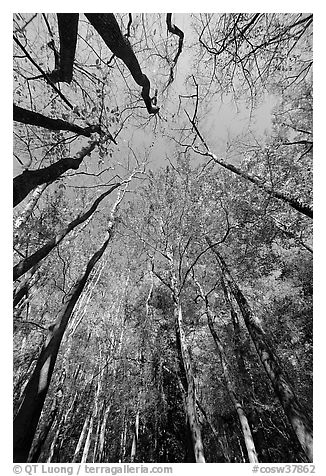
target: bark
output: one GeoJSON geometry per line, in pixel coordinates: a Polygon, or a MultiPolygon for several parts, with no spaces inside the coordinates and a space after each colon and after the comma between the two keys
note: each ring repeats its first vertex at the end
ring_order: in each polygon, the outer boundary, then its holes
{"type": "Polygon", "coordinates": [[[74,110],[75,108],[71,102],[67,100],[67,99],[62,93],[56,86],[48,74],[46,74],[43,70],[34,60],[16,36],[13,36],[14,40],[22,50],[31,63],[36,67],[41,74],[41,75],[46,81],[53,89],[58,95],[68,106],[71,110],[74,110]]]}
{"type": "Polygon", "coordinates": [[[14,178],[13,183],[13,189],[14,197],[13,201],[15,206],[19,204],[35,187],[47,183],[51,183],[57,179],[69,169],[77,170],[85,157],[91,153],[95,147],[97,143],[96,141],[90,141],[88,146],[82,148],[75,158],[64,158],[45,168],[36,170],[26,170],[20,175],[14,178]]]}
{"type": "Polygon", "coordinates": [[[185,401],[187,421],[189,425],[193,447],[194,454],[196,463],[205,463],[205,460],[200,427],[196,410],[196,400],[195,383],[191,359],[187,346],[183,326],[183,322],[181,305],[177,302],[175,305],[174,315],[177,338],[177,342],[180,346],[180,352],[182,360],[182,365],[185,371],[186,385],[185,392],[186,390],[185,401]]]}
{"type": "Polygon", "coordinates": [[[141,94],[147,109],[150,114],[156,114],[159,110],[155,103],[156,97],[154,101],[150,96],[150,82],[146,75],[142,73],[139,63],[129,41],[122,33],[115,17],[113,13],[92,13],[85,15],[89,21],[115,56],[121,59],[125,64],[129,70],[133,78],[138,85],[142,87],[142,91],[141,94]]]}
{"type": "Polygon", "coordinates": [[[221,341],[218,336],[213,324],[215,316],[210,307],[208,299],[205,295],[199,282],[195,280],[200,292],[200,294],[205,303],[208,326],[216,347],[221,362],[224,380],[227,391],[237,413],[243,436],[250,464],[251,463],[257,463],[258,459],[252,434],[248,419],[236,391],[236,385],[229,369],[229,364],[221,341]]]}
{"type": "MultiPolygon", "coordinates": [[[[275,392],[281,404],[288,419],[291,424],[301,446],[309,461],[313,461],[313,446],[312,425],[304,409],[299,402],[292,386],[286,374],[282,368],[280,361],[268,341],[265,333],[255,318],[249,305],[245,297],[233,278],[225,262],[219,253],[212,248],[217,258],[223,274],[240,309],[245,323],[263,366],[271,382],[275,392]]],[[[212,244],[210,239],[206,238],[208,244],[212,244]]]]}
{"type": "Polygon", "coordinates": [[[74,456],[72,460],[72,463],[74,463],[78,462],[78,457],[84,440],[86,433],[90,417],[89,414],[85,419],[83,426],[75,451],[74,456]]]}
{"type": "Polygon", "coordinates": [[[104,193],[97,198],[87,212],[82,215],[79,215],[76,219],[69,223],[69,225],[58,234],[51,239],[46,244],[31,255],[24,259],[14,266],[13,271],[13,279],[16,280],[46,257],[67,235],[79,225],[87,220],[95,211],[102,200],[108,195],[121,185],[121,183],[117,183],[104,193]]]}
{"type": "Polygon", "coordinates": [[[126,415],[126,411],[124,412],[123,423],[123,427],[120,438],[120,454],[119,463],[125,462],[124,461],[124,460],[126,449],[126,444],[127,428],[126,415]]]}
{"type": "Polygon", "coordinates": [[[97,416],[98,410],[98,403],[101,390],[101,385],[103,377],[103,370],[99,373],[99,377],[95,396],[94,397],[94,406],[92,414],[89,425],[89,427],[87,435],[81,460],[82,463],[85,463],[87,460],[91,443],[93,428],[94,422],[97,416]]]}
{"type": "Polygon", "coordinates": [[[14,462],[26,462],[32,443],[42,410],[51,380],[56,360],[60,347],[61,342],[68,324],[69,320],[77,301],[82,293],[90,273],[103,254],[107,247],[110,240],[110,233],[101,247],[92,257],[88,263],[85,272],[80,277],[67,296],[66,301],[53,326],[49,330],[49,334],[36,364],[34,371],[25,389],[24,398],[14,421],[14,462]]]}
{"type": "Polygon", "coordinates": [[[19,107],[14,104],[13,107],[13,120],[22,123],[26,124],[33,125],[47,129],[56,131],[61,130],[69,131],[83,136],[90,137],[92,133],[96,132],[100,132],[100,126],[91,126],[84,128],[61,119],[55,119],[45,116],[42,114],[19,107]]]}
{"type": "Polygon", "coordinates": [[[258,459],[253,437],[247,416],[235,390],[235,384],[229,370],[229,365],[224,350],[223,346],[214,328],[212,314],[211,310],[208,307],[207,311],[208,325],[219,355],[223,371],[223,376],[228,393],[237,413],[243,435],[248,457],[250,463],[257,463],[258,459]]]}
{"type": "Polygon", "coordinates": [[[171,13],[167,13],[166,17],[166,21],[168,32],[169,32],[179,37],[178,48],[177,52],[173,60],[172,66],[170,68],[170,75],[169,80],[167,86],[171,84],[174,79],[174,69],[177,63],[177,61],[182,51],[183,45],[184,35],[183,31],[178,28],[175,24],[172,24],[172,15],[171,13]]]}
{"type": "Polygon", "coordinates": [[[234,334],[234,344],[239,373],[244,385],[246,386],[248,374],[245,364],[245,359],[242,347],[241,340],[242,342],[238,314],[234,308],[230,294],[228,289],[222,277],[221,283],[225,298],[226,304],[230,311],[233,326],[234,334]]]}
{"type": "MultiPolygon", "coordinates": [[[[313,210],[311,206],[306,204],[301,200],[294,197],[290,194],[285,192],[281,192],[276,190],[271,186],[267,184],[262,182],[262,180],[257,178],[253,176],[233,165],[225,162],[210,151],[206,145],[208,152],[204,154],[210,157],[217,163],[224,168],[249,181],[271,196],[277,199],[281,200],[289,205],[294,209],[310,218],[313,218],[313,210]]],[[[197,152],[199,150],[193,149],[197,152]]]]}
{"type": "Polygon", "coordinates": [[[92,458],[91,462],[93,463],[97,462],[96,455],[97,457],[97,450],[99,442],[99,438],[100,424],[100,420],[98,420],[95,432],[95,440],[94,445],[92,458]]]}
{"type": "Polygon", "coordinates": [[[43,184],[41,185],[40,185],[34,189],[30,199],[26,205],[26,206],[19,216],[15,221],[14,226],[14,243],[15,245],[18,241],[18,230],[21,226],[25,224],[32,213],[40,197],[46,188],[47,188],[48,184],[43,184]]]}
{"type": "Polygon", "coordinates": [[[77,13],[59,13],[57,14],[60,45],[59,64],[59,68],[54,70],[53,72],[48,75],[53,82],[65,82],[69,83],[72,81],[73,73],[73,66],[76,50],[78,26],[79,14],[77,13]]]}
{"type": "Polygon", "coordinates": [[[76,392],[69,406],[67,411],[65,412],[64,416],[62,416],[59,422],[53,439],[50,446],[49,453],[45,462],[47,463],[51,462],[54,454],[56,443],[57,441],[62,427],[66,428],[66,424],[68,420],[68,418],[71,412],[74,407],[77,397],[77,392],[76,392]]]}
{"type": "Polygon", "coordinates": [[[53,424],[53,423],[58,411],[57,404],[56,400],[55,400],[51,409],[50,413],[40,434],[35,445],[32,449],[29,458],[28,457],[29,462],[35,463],[37,462],[39,458],[44,444],[53,424]]]}
{"type": "Polygon", "coordinates": [[[35,265],[26,276],[23,281],[19,287],[15,289],[14,293],[13,302],[13,306],[15,307],[19,305],[23,299],[25,300],[28,296],[29,291],[38,279],[39,278],[39,274],[35,272],[39,269],[39,264],[35,265]]]}
{"type": "Polygon", "coordinates": [[[91,442],[91,438],[93,429],[93,424],[94,420],[93,415],[90,420],[89,428],[88,431],[85,443],[81,460],[81,463],[85,463],[87,460],[88,455],[91,442]]]}
{"type": "Polygon", "coordinates": [[[50,446],[49,453],[45,462],[48,463],[50,463],[51,462],[54,455],[54,453],[57,441],[60,433],[61,427],[61,421],[58,426],[50,446]]]}
{"type": "Polygon", "coordinates": [[[131,453],[130,462],[133,463],[135,462],[135,458],[136,456],[138,439],[139,429],[139,410],[138,410],[135,418],[135,422],[134,427],[132,444],[131,453]]]}
{"type": "Polygon", "coordinates": [[[220,446],[222,451],[223,456],[226,462],[230,463],[231,461],[228,452],[225,448],[225,446],[218,432],[212,423],[201,403],[200,403],[198,399],[196,402],[198,407],[200,411],[204,417],[207,423],[210,428],[216,442],[216,444],[220,446]]]}

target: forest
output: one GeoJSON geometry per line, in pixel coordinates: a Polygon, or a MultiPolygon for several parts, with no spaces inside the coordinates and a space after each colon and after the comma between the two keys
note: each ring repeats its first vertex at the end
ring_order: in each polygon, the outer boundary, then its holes
{"type": "Polygon", "coordinates": [[[13,18],[13,412],[13,462],[54,463],[307,463],[313,461],[312,411],[313,349],[312,302],[312,153],[312,29],[312,13],[214,13],[178,14],[122,13],[14,13],[13,18]]]}

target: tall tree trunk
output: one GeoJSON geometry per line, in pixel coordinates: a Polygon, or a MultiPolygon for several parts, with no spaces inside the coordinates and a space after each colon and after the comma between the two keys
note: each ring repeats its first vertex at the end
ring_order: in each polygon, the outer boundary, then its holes
{"type": "Polygon", "coordinates": [[[75,158],[64,158],[45,168],[36,170],[26,170],[21,174],[13,179],[13,202],[14,206],[18,205],[34,188],[45,183],[49,184],[58,178],[68,170],[70,169],[77,170],[85,157],[91,153],[97,144],[97,141],[90,141],[88,145],[82,149],[77,153],[75,158]]]}
{"type": "Polygon", "coordinates": [[[29,462],[31,462],[36,463],[38,460],[40,456],[43,446],[50,431],[58,411],[57,402],[55,398],[49,416],[46,421],[44,426],[38,437],[37,441],[35,445],[32,449],[29,458],[28,457],[29,462]]]}
{"type": "Polygon", "coordinates": [[[54,324],[49,330],[49,335],[40,355],[33,373],[26,387],[24,398],[14,421],[14,462],[26,462],[43,407],[50,383],[62,339],[75,305],[84,288],[90,273],[106,249],[110,240],[110,233],[101,247],[93,256],[87,264],[86,271],[82,274],[66,297],[66,303],[60,311],[54,324]]]}
{"type": "Polygon", "coordinates": [[[106,425],[109,414],[111,409],[111,405],[109,403],[105,409],[104,415],[101,423],[99,440],[98,453],[98,461],[96,461],[100,463],[103,462],[104,456],[105,433],[106,425]]]}
{"type": "MultiPolygon", "coordinates": [[[[268,341],[265,333],[255,318],[245,297],[233,278],[225,262],[222,257],[213,247],[212,250],[216,256],[223,274],[240,309],[245,323],[256,349],[263,366],[271,382],[275,392],[290,422],[302,448],[306,455],[309,461],[313,461],[313,443],[312,426],[304,409],[299,402],[286,374],[282,368],[281,364],[277,356],[271,347],[268,341]]],[[[206,238],[208,244],[212,245],[211,239],[206,238]]]]}
{"type": "Polygon", "coordinates": [[[150,82],[146,75],[142,72],[141,68],[129,41],[122,33],[115,17],[113,13],[88,13],[84,14],[95,29],[112,52],[115,55],[123,61],[129,70],[133,78],[138,85],[142,87],[142,91],[141,94],[147,109],[150,114],[154,114],[158,113],[159,109],[150,96],[150,82]]]}
{"type": "Polygon", "coordinates": [[[247,451],[248,457],[250,463],[258,463],[258,458],[250,426],[244,409],[235,391],[235,384],[229,371],[229,367],[224,350],[223,346],[214,328],[212,314],[211,310],[208,307],[207,311],[208,325],[212,336],[219,354],[222,366],[224,379],[228,393],[237,413],[247,451]]]}
{"type": "Polygon", "coordinates": [[[123,427],[121,432],[120,443],[120,454],[119,463],[125,462],[124,461],[126,449],[126,444],[127,430],[127,426],[126,411],[124,412],[123,423],[123,427]]]}
{"type": "Polygon", "coordinates": [[[47,188],[48,184],[43,184],[38,186],[34,189],[30,199],[26,205],[26,206],[19,216],[15,221],[13,228],[14,228],[14,243],[18,242],[18,237],[17,233],[19,228],[24,224],[25,224],[32,213],[40,197],[46,188],[47,188]]]}
{"type": "Polygon", "coordinates": [[[87,220],[94,212],[97,208],[101,201],[108,195],[121,185],[120,183],[117,183],[104,193],[97,198],[87,212],[83,214],[78,216],[76,219],[69,223],[69,225],[58,234],[48,241],[46,244],[31,255],[24,259],[14,266],[13,271],[13,279],[16,280],[47,256],[67,235],[79,225],[87,220]]]}
{"type": "Polygon", "coordinates": [[[214,315],[210,307],[207,295],[206,296],[200,284],[195,278],[195,281],[199,289],[200,294],[205,303],[208,326],[216,347],[221,362],[224,380],[227,391],[237,413],[247,451],[249,462],[254,463],[258,462],[257,452],[256,451],[252,433],[245,411],[237,395],[234,381],[229,370],[229,365],[222,342],[220,340],[214,327],[214,315]]]}
{"type": "Polygon", "coordinates": [[[90,420],[89,426],[82,455],[80,463],[86,463],[87,461],[89,451],[90,447],[92,434],[93,428],[93,424],[94,420],[93,415],[90,420]]]}
{"type": "Polygon", "coordinates": [[[198,399],[196,402],[199,409],[203,415],[206,421],[210,428],[215,440],[217,445],[221,448],[223,456],[226,462],[231,462],[231,460],[229,457],[228,453],[225,448],[224,441],[223,443],[222,438],[212,423],[210,419],[202,405],[198,399]]]}
{"type": "Polygon", "coordinates": [[[139,431],[139,409],[136,414],[133,432],[133,435],[131,453],[130,462],[133,463],[135,462],[135,458],[136,456],[138,439],[139,431]]]}
{"type": "Polygon", "coordinates": [[[96,132],[100,132],[99,126],[90,126],[83,128],[77,125],[73,124],[61,119],[54,119],[33,111],[25,109],[14,104],[13,107],[13,120],[21,123],[33,125],[47,129],[56,131],[61,130],[69,131],[86,137],[90,137],[92,133],[96,132]]]}
{"type": "Polygon", "coordinates": [[[182,366],[185,372],[186,386],[185,391],[186,393],[185,398],[186,414],[190,429],[194,453],[196,463],[205,463],[205,460],[200,427],[196,410],[196,400],[195,383],[192,364],[186,342],[183,326],[182,310],[179,302],[176,301],[174,311],[175,324],[177,339],[177,343],[180,347],[180,353],[182,360],[182,366]]]}
{"type": "Polygon", "coordinates": [[[58,57],[59,68],[54,70],[51,74],[48,75],[53,82],[65,82],[69,83],[72,81],[73,73],[73,66],[76,48],[78,27],[79,13],[59,13],[57,14],[60,45],[60,53],[58,57]]]}
{"type": "Polygon", "coordinates": [[[57,429],[53,438],[51,442],[51,444],[48,455],[45,462],[49,463],[51,462],[54,455],[55,447],[62,427],[66,428],[66,424],[68,420],[68,418],[73,408],[77,398],[77,391],[69,405],[68,409],[58,422],[57,429]]]}
{"type": "Polygon", "coordinates": [[[242,349],[241,336],[241,332],[238,315],[233,305],[229,290],[226,286],[222,276],[221,283],[224,294],[226,303],[230,311],[233,328],[234,334],[234,345],[236,356],[239,373],[243,386],[246,387],[247,381],[249,376],[246,367],[244,354],[242,349]]]}
{"type": "Polygon", "coordinates": [[[93,463],[98,462],[96,458],[97,457],[97,453],[99,441],[99,437],[100,425],[101,424],[100,420],[98,420],[95,432],[95,438],[93,452],[92,458],[91,462],[93,463]]]}
{"type": "Polygon", "coordinates": [[[15,307],[19,305],[24,298],[24,302],[26,301],[25,300],[28,296],[29,291],[35,283],[39,278],[39,273],[36,273],[40,265],[41,264],[38,264],[33,267],[32,268],[21,283],[19,287],[17,287],[14,291],[13,302],[13,306],[15,307]]]}
{"type": "Polygon", "coordinates": [[[85,438],[89,422],[90,418],[90,417],[88,414],[86,418],[85,418],[84,422],[79,438],[75,451],[72,461],[72,463],[75,463],[79,461],[79,456],[82,446],[83,442],[85,438]]]}

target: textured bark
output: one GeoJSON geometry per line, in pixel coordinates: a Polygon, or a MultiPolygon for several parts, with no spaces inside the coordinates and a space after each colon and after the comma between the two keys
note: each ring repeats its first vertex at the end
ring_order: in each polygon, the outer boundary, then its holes
{"type": "Polygon", "coordinates": [[[150,96],[150,82],[146,75],[142,73],[139,63],[129,41],[122,33],[115,17],[113,13],[103,13],[89,14],[85,14],[85,15],[89,21],[115,56],[121,59],[125,64],[129,70],[133,78],[138,85],[142,87],[142,91],[141,94],[147,109],[150,114],[156,114],[159,110],[150,96]]]}
{"type": "Polygon", "coordinates": [[[39,458],[44,444],[53,424],[53,423],[58,411],[56,399],[53,403],[49,416],[47,419],[43,428],[34,447],[32,448],[31,453],[29,457],[29,462],[37,463],[35,462],[37,462],[39,458]]]}
{"type": "Polygon", "coordinates": [[[81,450],[84,439],[86,435],[86,433],[88,426],[90,417],[88,414],[86,418],[85,418],[81,433],[80,434],[79,438],[75,451],[72,461],[72,463],[74,463],[78,462],[80,450],[81,450]]]}
{"type": "Polygon", "coordinates": [[[59,63],[59,68],[54,70],[53,72],[48,75],[53,82],[65,82],[69,83],[72,81],[73,73],[73,66],[76,50],[78,26],[79,14],[77,13],[58,13],[57,15],[60,44],[59,63]]]}
{"type": "Polygon", "coordinates": [[[199,289],[200,294],[205,303],[208,326],[216,347],[220,360],[222,368],[224,380],[227,391],[237,413],[245,444],[248,456],[249,462],[254,463],[258,462],[257,452],[256,451],[252,433],[246,414],[236,391],[236,386],[231,373],[229,370],[229,364],[224,349],[223,345],[214,327],[214,320],[215,316],[210,307],[209,301],[202,288],[199,282],[196,279],[195,281],[199,289]]]}
{"type": "Polygon", "coordinates": [[[117,183],[95,200],[93,204],[87,212],[82,215],[80,215],[74,220],[63,230],[46,243],[46,244],[31,255],[24,259],[14,266],[13,271],[14,281],[20,277],[30,269],[34,266],[38,264],[43,259],[73,230],[79,225],[87,220],[94,212],[97,208],[101,201],[108,195],[121,185],[120,183],[117,183]]]}
{"type": "Polygon", "coordinates": [[[31,288],[39,278],[39,274],[35,272],[39,269],[39,264],[35,265],[25,277],[23,281],[20,285],[18,289],[17,287],[14,292],[13,302],[13,306],[15,307],[19,304],[21,303],[22,299],[23,299],[27,298],[28,294],[28,293],[31,288]]]}
{"type": "Polygon", "coordinates": [[[21,123],[33,125],[47,129],[56,131],[61,130],[69,131],[83,136],[90,137],[92,133],[96,132],[100,132],[100,126],[90,126],[83,128],[77,125],[68,122],[61,119],[55,119],[45,116],[42,114],[19,107],[14,104],[13,107],[13,120],[21,123]]]}
{"type": "Polygon", "coordinates": [[[106,425],[109,414],[111,409],[111,405],[108,405],[105,410],[102,422],[101,423],[99,440],[98,453],[98,457],[97,462],[103,462],[104,456],[105,433],[106,425]]]}
{"type": "Polygon", "coordinates": [[[93,415],[90,420],[89,428],[88,430],[86,439],[84,447],[83,452],[81,459],[81,463],[85,463],[87,460],[90,446],[92,433],[93,429],[93,424],[94,420],[93,415]]]}
{"type": "Polygon", "coordinates": [[[85,272],[82,274],[66,297],[66,302],[59,313],[53,326],[49,330],[49,334],[44,346],[39,357],[34,371],[25,389],[24,398],[14,421],[14,462],[26,462],[40,417],[48,390],[62,339],[75,305],[84,288],[90,273],[106,249],[110,240],[110,233],[102,246],[93,256],[88,263],[85,272]]]}
{"type": "MultiPolygon", "coordinates": [[[[299,199],[294,198],[291,194],[274,190],[274,188],[263,182],[259,179],[253,176],[233,165],[225,162],[214,154],[209,151],[204,154],[210,157],[217,163],[224,168],[249,181],[271,196],[277,199],[281,200],[289,205],[294,209],[310,218],[313,218],[313,211],[312,207],[306,204],[299,199]]],[[[198,153],[197,149],[194,150],[198,153]]],[[[205,144],[207,149],[208,149],[207,145],[205,144]]]]}
{"type": "Polygon", "coordinates": [[[187,346],[184,332],[181,305],[177,302],[175,305],[174,315],[177,338],[177,342],[180,346],[180,353],[182,358],[182,362],[185,373],[186,382],[186,389],[185,401],[187,420],[189,425],[193,447],[194,454],[196,463],[205,463],[205,460],[200,427],[196,411],[196,400],[195,383],[191,359],[187,346]]]}
{"type": "Polygon", "coordinates": [[[45,168],[37,170],[26,170],[20,175],[14,178],[13,183],[13,191],[14,199],[13,197],[14,206],[18,205],[34,188],[40,185],[53,182],[69,169],[77,170],[85,157],[91,153],[95,147],[97,143],[96,141],[90,141],[89,145],[83,148],[80,152],[76,154],[76,158],[64,158],[45,168]]]}
{"type": "Polygon", "coordinates": [[[66,424],[68,420],[69,416],[73,409],[77,398],[77,392],[76,392],[68,407],[68,410],[62,415],[60,420],[58,423],[56,431],[51,443],[51,445],[49,449],[49,453],[47,457],[45,462],[47,463],[51,462],[54,455],[54,453],[57,441],[62,427],[67,428],[66,424]]]}
{"type": "Polygon", "coordinates": [[[237,413],[239,420],[250,464],[251,463],[258,463],[258,458],[250,426],[244,409],[235,391],[235,384],[230,372],[228,363],[223,346],[215,330],[213,323],[213,315],[208,306],[207,311],[208,325],[219,355],[223,371],[224,380],[228,393],[237,413]]]}
{"type": "Polygon", "coordinates": [[[234,345],[238,367],[239,373],[240,378],[245,387],[247,385],[248,373],[245,364],[245,359],[244,354],[242,348],[241,340],[242,340],[241,336],[241,332],[238,315],[233,305],[229,290],[225,284],[225,283],[222,277],[221,283],[225,298],[226,304],[230,311],[233,328],[234,333],[233,337],[234,345]]]}
{"type": "Polygon", "coordinates": [[[130,461],[131,463],[135,462],[135,460],[137,449],[138,440],[139,428],[139,409],[136,414],[134,426],[132,443],[130,461]]]}
{"type": "Polygon", "coordinates": [[[46,188],[47,188],[48,184],[43,184],[41,185],[40,185],[34,189],[30,199],[23,210],[15,221],[14,226],[14,243],[15,245],[18,241],[18,229],[24,224],[25,224],[32,213],[40,197],[46,188]]]}
{"type": "Polygon", "coordinates": [[[177,52],[173,60],[172,66],[170,68],[170,76],[169,78],[168,85],[171,84],[174,79],[174,69],[177,63],[177,61],[182,51],[183,45],[184,35],[183,31],[178,28],[175,24],[172,24],[172,15],[171,13],[167,13],[166,17],[166,21],[168,32],[169,32],[179,37],[178,48],[177,52]]]}
{"type": "MultiPolygon", "coordinates": [[[[226,264],[222,257],[216,250],[212,248],[220,265],[221,269],[242,314],[245,323],[256,349],[263,366],[271,382],[275,392],[280,401],[285,413],[289,420],[297,437],[299,442],[309,461],[313,461],[313,446],[312,425],[304,409],[299,402],[286,374],[281,365],[280,361],[268,342],[266,334],[256,320],[246,299],[230,273],[226,264]]],[[[212,244],[210,239],[206,238],[208,244],[212,244]]]]}

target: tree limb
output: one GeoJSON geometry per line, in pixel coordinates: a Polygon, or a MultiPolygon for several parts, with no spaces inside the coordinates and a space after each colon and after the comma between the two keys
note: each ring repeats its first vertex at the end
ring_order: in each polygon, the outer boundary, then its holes
{"type": "Polygon", "coordinates": [[[85,14],[86,17],[101,37],[105,43],[114,54],[123,61],[129,70],[133,78],[138,85],[142,87],[141,95],[143,99],[147,109],[150,114],[154,114],[158,113],[159,109],[153,102],[149,94],[150,92],[150,82],[146,75],[142,73],[140,66],[130,43],[126,37],[122,33],[115,17],[113,13],[98,13],[94,14],[85,14]]]}

